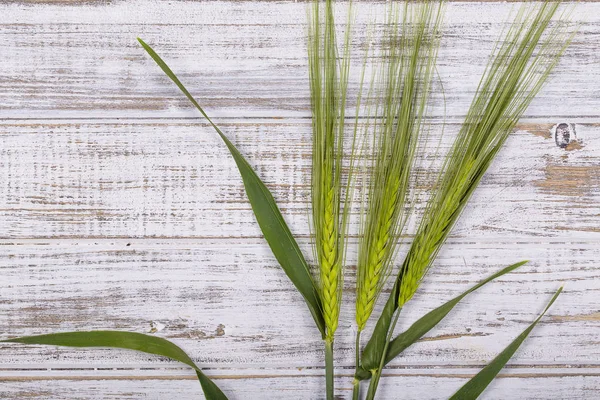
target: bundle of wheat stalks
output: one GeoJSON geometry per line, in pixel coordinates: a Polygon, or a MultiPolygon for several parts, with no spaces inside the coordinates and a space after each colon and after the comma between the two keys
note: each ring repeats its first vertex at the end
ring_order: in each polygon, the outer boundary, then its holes
{"type": "MultiPolygon", "coordinates": [[[[359,398],[360,380],[371,378],[367,399],[374,399],[383,366],[389,361],[388,351],[400,310],[412,297],[482,177],[529,104],[539,91],[571,40],[562,18],[549,30],[550,21],[557,14],[559,3],[548,3],[521,8],[495,50],[460,131],[442,165],[414,237],[399,269],[390,295],[373,333],[361,354],[361,333],[365,328],[384,285],[394,266],[401,237],[412,210],[415,165],[420,145],[427,142],[425,124],[437,56],[444,5],[441,1],[406,2],[388,2],[385,23],[375,64],[364,108],[359,110],[366,119],[363,139],[369,144],[369,154],[362,154],[367,161],[364,169],[369,178],[361,207],[360,236],[357,265],[356,300],[356,378],[354,382],[354,399],[359,398]]],[[[310,32],[333,32],[322,36],[320,43],[309,34],[309,50],[314,142],[313,178],[326,174],[341,182],[338,168],[332,174],[316,155],[329,152],[337,164],[342,151],[329,143],[341,144],[344,132],[339,127],[344,114],[334,107],[322,110],[321,92],[329,88],[337,89],[330,98],[346,100],[349,24],[347,24],[343,51],[336,51],[331,0],[324,2],[326,18],[309,20],[310,32]],[[319,129],[328,118],[335,129],[325,141],[319,129]],[[313,57],[320,51],[326,53],[323,59],[313,57]],[[321,75],[337,82],[323,82],[321,75]],[[315,65],[320,66],[321,76],[317,73],[315,65]]],[[[332,209],[348,211],[349,203],[340,204],[342,185],[337,184],[332,209]]],[[[323,307],[327,316],[327,302],[334,300],[339,303],[340,294],[322,290],[323,307]]],[[[317,249],[322,252],[319,229],[327,229],[327,224],[315,227],[317,249]]],[[[344,232],[340,228],[334,237],[342,250],[344,232]]],[[[318,258],[322,275],[330,272],[329,265],[318,258]]],[[[313,185],[313,212],[316,192],[321,196],[321,185],[313,185]]],[[[336,287],[340,287],[340,267],[335,266],[336,287]]],[[[351,156],[361,155],[352,148],[351,156]]],[[[356,143],[356,125],[352,144],[356,143]]],[[[323,219],[313,218],[316,224],[323,219]]],[[[346,180],[351,181],[352,170],[346,180]]]]}
{"type": "MultiPolygon", "coordinates": [[[[140,44],[209,122],[226,144],[240,171],[249,201],[266,240],[281,266],[306,302],[325,345],[326,399],[334,399],[334,339],[338,327],[348,235],[347,229],[357,173],[362,173],[367,179],[361,194],[356,290],[356,370],[353,382],[353,399],[360,399],[361,381],[371,379],[365,398],[374,400],[383,368],[398,355],[439,323],[465,296],[491,281],[523,265],[524,261],[506,267],[421,318],[405,331],[395,336],[394,330],[402,309],[412,298],[484,174],[572,39],[565,13],[558,15],[559,2],[547,2],[521,6],[510,27],[498,41],[461,128],[436,176],[415,232],[407,232],[407,221],[414,215],[417,155],[424,151],[430,130],[427,123],[445,6],[443,1],[388,2],[378,45],[364,56],[354,118],[346,118],[346,103],[349,84],[352,10],[348,14],[344,35],[337,35],[333,0],[313,1],[308,10],[308,60],[312,118],[313,146],[311,184],[313,248],[317,272],[307,262],[268,189],[234,145],[214,123],[162,59],[141,39],[140,44]],[[391,290],[368,341],[363,345],[360,335],[366,328],[387,280],[395,272],[391,290]],[[408,233],[414,234],[401,263],[397,263],[401,239],[408,233]],[[365,81],[368,58],[373,60],[369,80],[365,81]]],[[[162,355],[184,363],[195,369],[206,398],[222,400],[228,398],[178,346],[157,337],[127,332],[96,331],[53,334],[7,340],[12,342],[83,347],[118,347],[162,355]]],[[[542,314],[501,353],[453,395],[451,399],[476,399],[503,367],[560,293],[559,288],[542,314]]]]}

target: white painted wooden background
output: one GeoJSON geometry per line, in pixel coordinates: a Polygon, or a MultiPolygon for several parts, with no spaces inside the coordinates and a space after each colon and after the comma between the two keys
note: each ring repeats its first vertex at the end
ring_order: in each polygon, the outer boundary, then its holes
{"type": "MultiPolygon", "coordinates": [[[[217,137],[137,44],[138,35],[156,48],[246,156],[272,190],[302,247],[309,253],[307,219],[310,139],[303,3],[128,0],[2,0],[0,12],[0,337],[105,328],[151,333],[172,340],[187,350],[232,399],[316,399],[323,390],[322,347],[307,309],[271,255],[255,223],[235,165],[217,137]]],[[[487,399],[600,399],[600,3],[579,4],[572,17],[582,25],[573,45],[491,169],[405,315],[402,327],[501,267],[525,258],[532,263],[467,297],[445,321],[387,368],[381,391],[382,398],[443,399],[451,394],[526,327],[561,283],[565,293],[483,397],[487,399]],[[552,130],[559,123],[572,124],[578,138],[565,149],[556,146],[552,130]]],[[[203,396],[191,370],[159,358],[129,352],[0,345],[0,398],[81,399],[197,398],[203,396]]],[[[458,129],[494,42],[514,5],[506,3],[449,3],[438,67],[446,94],[447,144],[458,129]]],[[[350,397],[353,354],[353,270],[349,270],[337,348],[337,393],[341,399],[350,397]]],[[[359,3],[358,30],[383,7],[359,3]]],[[[438,83],[432,121],[435,132],[441,132],[443,110],[438,83]]]]}

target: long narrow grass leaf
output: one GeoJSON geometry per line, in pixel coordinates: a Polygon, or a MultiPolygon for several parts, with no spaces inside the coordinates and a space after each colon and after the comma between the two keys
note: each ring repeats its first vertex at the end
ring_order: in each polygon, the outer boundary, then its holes
{"type": "Polygon", "coordinates": [[[127,349],[167,357],[173,360],[186,364],[195,370],[205,396],[207,400],[228,400],[225,395],[212,380],[208,378],[186,353],[179,347],[166,339],[134,332],[112,331],[83,331],[79,332],[68,332],[15,338],[0,341],[6,343],[14,343],[79,347],[94,347],[127,349]]]}
{"type": "Polygon", "coordinates": [[[562,291],[562,286],[553,296],[544,310],[532,324],[526,329],[512,342],[496,357],[476,375],[471,379],[452,396],[450,400],[476,400],[502,369],[518,349],[555,301],[562,291]]]}
{"type": "Polygon", "coordinates": [[[322,336],[325,337],[325,324],[318,289],[312,278],[309,267],[299,247],[283,217],[271,193],[245,159],[232,143],[209,117],[202,108],[167,65],[150,46],[138,38],[139,42],[158,65],[208,121],[225,143],[236,163],[242,177],[246,192],[255,216],[264,236],[277,260],[289,278],[304,298],[305,301],[322,336]]]}
{"type": "Polygon", "coordinates": [[[384,355],[384,350],[390,328],[395,313],[397,309],[397,304],[396,300],[398,289],[397,283],[393,288],[391,293],[377,322],[371,337],[363,351],[361,359],[361,365],[364,370],[368,371],[372,371],[378,368],[381,360],[384,355]]]}
{"type": "MultiPolygon", "coordinates": [[[[400,334],[390,342],[386,356],[385,363],[386,365],[437,325],[440,321],[448,315],[452,310],[464,297],[480,288],[486,284],[518,268],[527,263],[527,261],[521,261],[505,268],[488,277],[466,291],[435,309],[429,312],[412,324],[407,330],[400,334]]],[[[360,380],[368,379],[371,375],[369,371],[362,368],[358,371],[356,378],[360,380]]]]}
{"type": "Polygon", "coordinates": [[[527,261],[522,261],[507,267],[488,277],[466,291],[439,307],[433,310],[418,320],[405,331],[392,340],[388,349],[386,356],[386,364],[393,360],[397,356],[433,328],[465,297],[493,280],[513,271],[518,268],[527,263],[527,261]]]}

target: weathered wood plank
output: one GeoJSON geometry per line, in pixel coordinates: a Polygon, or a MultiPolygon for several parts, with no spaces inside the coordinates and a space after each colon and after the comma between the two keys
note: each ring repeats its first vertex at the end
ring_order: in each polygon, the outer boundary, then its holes
{"type": "MultiPolygon", "coordinates": [[[[307,116],[309,104],[305,47],[305,4],[284,2],[160,2],[139,0],[112,2],[81,6],[42,4],[32,7],[21,3],[0,5],[0,118],[79,117],[162,117],[195,115],[173,85],[144,53],[134,37],[141,36],[169,61],[190,89],[214,114],[240,117],[249,116],[307,116]]],[[[490,52],[513,6],[505,3],[453,3],[448,6],[447,19],[439,60],[439,71],[446,93],[446,112],[451,117],[463,115],[469,104],[490,52]]],[[[582,24],[580,32],[552,80],[527,113],[531,116],[599,117],[600,89],[597,84],[600,55],[594,47],[600,32],[600,3],[579,4],[572,18],[582,24]]],[[[364,30],[370,15],[381,15],[382,5],[372,6],[361,3],[356,30],[364,30]]],[[[435,116],[443,113],[439,84],[436,90],[435,116]]],[[[363,57],[356,53],[356,68],[363,57]]]]}
{"type": "MultiPolygon", "coordinates": [[[[254,222],[236,169],[219,141],[136,44],[136,35],[155,45],[218,120],[270,186],[307,255],[309,251],[306,220],[310,137],[304,44],[304,4],[265,2],[37,0],[0,3],[0,196],[0,330],[1,338],[61,330],[107,328],[152,332],[182,344],[234,398],[318,398],[322,390],[322,350],[305,307],[273,259],[254,222]]],[[[555,288],[566,282],[566,292],[484,398],[593,399],[600,395],[598,280],[600,170],[598,166],[600,94],[597,45],[600,34],[600,4],[580,4],[573,16],[582,26],[571,49],[482,184],[438,262],[407,311],[403,326],[501,266],[520,259],[532,259],[532,264],[471,296],[442,324],[397,361],[383,381],[383,397],[445,398],[525,327],[555,288]],[[559,123],[573,124],[578,141],[554,141],[553,128],[559,123]]],[[[199,387],[188,372],[160,359],[120,351],[92,351],[1,345],[0,350],[0,398],[154,398],[199,396],[199,387]],[[87,368],[105,366],[105,372],[87,368]]],[[[445,148],[467,107],[494,42],[512,6],[504,3],[468,3],[450,3],[439,63],[440,77],[445,89],[448,122],[445,148]]],[[[353,354],[352,323],[353,270],[349,270],[337,354],[339,395],[348,398],[353,354]]],[[[443,110],[439,84],[433,114],[437,133],[443,110]]],[[[358,30],[368,21],[367,7],[381,11],[381,5],[360,4],[358,30]]]]}
{"type": "MultiPolygon", "coordinates": [[[[129,240],[73,240],[49,240],[3,241],[0,262],[2,276],[0,325],[3,337],[79,329],[124,329],[157,334],[176,341],[192,354],[202,365],[256,368],[266,365],[312,367],[320,365],[322,346],[307,310],[264,244],[259,239],[129,240]]],[[[514,362],[529,364],[596,364],[599,358],[598,271],[596,264],[600,251],[597,241],[513,238],[483,240],[453,239],[446,247],[415,299],[406,309],[401,327],[503,266],[522,259],[531,259],[533,263],[471,296],[425,340],[416,345],[399,361],[400,365],[431,364],[478,364],[492,357],[533,318],[553,291],[562,283],[566,283],[566,292],[514,362]]],[[[71,366],[83,364],[133,365],[157,363],[155,358],[129,352],[62,350],[7,344],[1,346],[0,363],[8,367],[14,364],[71,366]]],[[[351,365],[353,358],[353,272],[347,271],[346,298],[337,345],[339,365],[351,365]]]]}
{"type": "MultiPolygon", "coordinates": [[[[152,377],[131,379],[127,377],[117,378],[113,376],[104,378],[64,376],[60,378],[10,379],[1,379],[0,394],[3,398],[78,399],[162,399],[176,396],[182,398],[197,398],[201,396],[199,386],[192,375],[185,378],[180,376],[152,377]]],[[[600,379],[595,370],[566,370],[564,375],[556,375],[551,372],[534,377],[511,370],[499,377],[482,396],[482,400],[526,399],[531,400],[554,398],[565,399],[593,399],[600,386],[600,379]]],[[[269,376],[270,370],[255,376],[241,375],[215,379],[217,383],[225,390],[232,400],[241,399],[321,399],[316,393],[322,392],[323,379],[315,374],[307,375],[277,375],[278,371],[269,376]]],[[[467,377],[477,371],[473,369],[462,371],[440,369],[435,376],[423,376],[417,373],[413,375],[404,373],[394,376],[387,375],[382,381],[380,390],[381,398],[396,398],[400,392],[403,398],[437,400],[448,397],[465,382],[467,377]]],[[[345,376],[337,379],[336,385],[339,398],[349,398],[351,389],[351,377],[345,376]]]]}
{"type": "MultiPolygon", "coordinates": [[[[84,122],[0,122],[0,223],[3,227],[0,237],[137,237],[144,236],[173,237],[255,237],[260,235],[244,193],[239,173],[223,145],[206,124],[186,121],[149,121],[84,122]]],[[[576,124],[578,140],[565,149],[558,147],[551,136],[554,124],[564,120],[557,119],[548,123],[524,123],[510,140],[484,181],[454,233],[463,236],[488,236],[512,234],[554,236],[573,235],[598,237],[597,206],[600,196],[600,169],[597,158],[600,141],[600,124],[576,124]]],[[[310,122],[305,120],[249,120],[245,122],[222,120],[221,125],[248,158],[274,193],[295,233],[308,236],[307,212],[309,193],[310,153],[310,122]]],[[[459,125],[445,127],[440,157],[444,153],[459,125]]],[[[421,174],[431,173],[432,153],[428,153],[421,174]]],[[[441,125],[434,125],[435,133],[441,133],[441,125]]]]}

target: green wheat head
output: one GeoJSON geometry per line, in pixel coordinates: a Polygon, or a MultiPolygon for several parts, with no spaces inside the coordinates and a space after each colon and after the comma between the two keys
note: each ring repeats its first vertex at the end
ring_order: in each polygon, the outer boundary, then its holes
{"type": "Polygon", "coordinates": [[[364,328],[391,268],[399,238],[408,217],[409,188],[411,172],[414,164],[418,140],[422,129],[422,122],[426,112],[439,42],[438,33],[443,9],[441,1],[426,1],[417,3],[405,2],[402,6],[391,2],[387,14],[388,18],[383,34],[384,42],[380,55],[381,61],[376,70],[371,90],[382,93],[375,97],[378,105],[375,109],[375,115],[369,115],[372,139],[375,156],[369,166],[370,174],[369,196],[366,206],[366,215],[361,227],[362,237],[359,246],[356,308],[356,319],[359,331],[364,328]]]}
{"type": "Polygon", "coordinates": [[[557,14],[559,3],[547,2],[540,5],[524,5],[518,11],[515,23],[510,27],[505,40],[498,45],[481,81],[464,123],[444,163],[433,194],[428,203],[413,242],[409,250],[399,276],[400,284],[398,303],[399,308],[411,299],[474,190],[491,163],[524,112],[543,85],[569,43],[571,37],[562,18],[551,27],[551,20],[557,14]]]}
{"type": "Polygon", "coordinates": [[[327,329],[327,339],[332,340],[338,324],[342,287],[342,267],[344,259],[345,235],[348,207],[341,206],[344,187],[342,176],[342,165],[344,150],[344,123],[349,65],[349,22],[345,37],[344,49],[341,57],[338,51],[335,28],[333,0],[322,2],[315,1],[310,9],[308,34],[309,40],[308,47],[313,137],[312,182],[312,227],[315,237],[315,251],[319,269],[319,278],[324,317],[327,329]]]}

